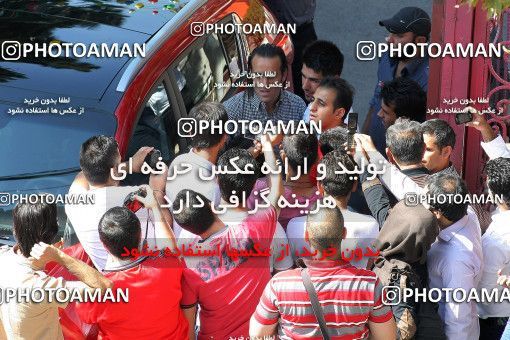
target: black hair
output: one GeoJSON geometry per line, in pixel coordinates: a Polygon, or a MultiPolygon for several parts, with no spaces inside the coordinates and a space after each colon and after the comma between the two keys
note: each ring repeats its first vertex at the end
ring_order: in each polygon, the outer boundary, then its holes
{"type": "Polygon", "coordinates": [[[207,231],[214,222],[215,220],[215,216],[211,208],[209,200],[203,195],[192,190],[184,189],[179,192],[176,196],[172,206],[174,212],[180,210],[182,205],[182,211],[173,214],[175,221],[184,229],[196,235],[200,235],[207,231]]]}
{"type": "Polygon", "coordinates": [[[217,175],[219,188],[223,199],[229,203],[232,196],[239,198],[239,202],[242,202],[243,193],[245,193],[246,200],[250,195],[252,190],[258,177],[259,171],[259,165],[247,150],[238,148],[233,148],[224,152],[219,158],[217,164],[218,168],[234,171],[235,167],[231,164],[231,160],[237,157],[238,159],[234,162],[240,169],[245,169],[247,165],[251,164],[254,174],[240,174],[236,173],[232,174],[226,173],[220,173],[217,175]]]}
{"type": "Polygon", "coordinates": [[[339,77],[342,73],[344,61],[344,56],[336,45],[330,41],[320,40],[316,40],[308,45],[303,52],[303,64],[310,68],[315,72],[320,74],[324,77],[331,76],[335,76],[339,77]]]}
{"type": "Polygon", "coordinates": [[[36,203],[25,202],[17,204],[13,211],[13,225],[14,233],[19,249],[23,255],[28,258],[33,246],[39,242],[43,242],[48,244],[52,243],[58,231],[57,212],[57,207],[55,203],[48,203],[44,197],[48,194],[39,194],[36,203]]]}
{"type": "MultiPolygon", "coordinates": [[[[309,215],[307,219],[306,230],[308,232],[310,245],[315,249],[321,251],[332,247],[336,249],[341,249],[341,244],[344,234],[345,227],[344,218],[340,209],[336,206],[333,208],[326,207],[319,209],[318,213],[309,215]]],[[[314,205],[314,210],[319,202],[317,201],[314,205]]]]}
{"type": "Polygon", "coordinates": [[[395,123],[388,128],[386,132],[386,144],[396,161],[404,165],[408,165],[421,164],[425,150],[424,147],[425,145],[423,135],[423,130],[421,126],[418,122],[406,119],[398,118],[395,123]]]}
{"type": "Polygon", "coordinates": [[[301,175],[304,171],[305,157],[307,161],[307,166],[306,170],[308,174],[313,164],[315,164],[318,158],[318,141],[315,135],[304,132],[300,132],[292,135],[285,135],[283,139],[282,144],[289,166],[295,171],[297,171],[298,167],[301,167],[301,175]]]}
{"type": "Polygon", "coordinates": [[[280,61],[280,70],[282,74],[288,69],[288,65],[285,53],[281,47],[267,43],[260,45],[253,50],[248,59],[249,70],[253,70],[252,62],[254,57],[257,56],[265,58],[271,58],[278,57],[280,61]]]}
{"type": "Polygon", "coordinates": [[[404,77],[398,77],[384,84],[381,90],[381,97],[385,105],[394,107],[394,111],[397,117],[406,117],[412,120],[420,122],[425,121],[426,115],[426,102],[427,100],[425,91],[423,91],[419,84],[411,79],[404,77]]]}
{"type": "Polygon", "coordinates": [[[334,108],[336,109],[340,108],[344,108],[346,112],[344,117],[344,121],[353,104],[354,88],[345,80],[341,78],[330,77],[326,77],[320,82],[319,87],[335,91],[335,95],[334,108]]]}
{"type": "Polygon", "coordinates": [[[348,131],[346,128],[339,126],[332,128],[325,131],[320,135],[319,142],[321,153],[325,155],[332,151],[337,150],[343,150],[348,139],[348,131]]]}
{"type": "Polygon", "coordinates": [[[442,213],[445,218],[455,223],[467,214],[468,200],[464,199],[468,194],[467,186],[463,180],[456,174],[437,173],[429,177],[428,183],[427,200],[431,208],[442,213]]]}
{"type": "Polygon", "coordinates": [[[510,208],[510,158],[497,158],[488,161],[486,166],[487,178],[487,183],[488,187],[494,195],[501,195],[505,204],[510,208]]]}
{"type": "MultiPolygon", "coordinates": [[[[198,104],[191,109],[189,114],[190,118],[194,118],[197,125],[202,121],[209,121],[211,126],[222,126],[223,128],[228,119],[228,115],[226,110],[222,103],[205,101],[198,104]]],[[[224,133],[222,128],[222,133],[214,129],[209,128],[201,131],[191,138],[190,144],[192,148],[203,149],[210,148],[218,144],[223,137],[224,133]]]]}
{"type": "Polygon", "coordinates": [[[105,212],[105,214],[100,218],[98,230],[100,239],[109,253],[118,258],[122,258],[122,254],[125,253],[125,247],[130,251],[139,248],[141,237],[141,226],[138,217],[130,210],[124,207],[114,207],[105,212]]]}
{"type": "Polygon", "coordinates": [[[325,192],[335,198],[346,197],[352,190],[355,180],[352,174],[351,175],[344,173],[340,174],[334,172],[342,170],[339,163],[343,165],[347,170],[352,171],[356,168],[356,164],[353,158],[344,151],[336,150],[324,156],[321,162],[325,171],[325,175],[321,182],[324,188],[325,192]]]}
{"type": "Polygon", "coordinates": [[[450,125],[446,121],[439,119],[432,119],[426,121],[422,123],[423,133],[429,135],[434,136],[436,145],[438,146],[439,150],[441,150],[445,147],[450,146],[454,148],[456,141],[456,136],[454,131],[450,125]]]}
{"type": "Polygon", "coordinates": [[[80,166],[87,181],[92,184],[105,184],[110,179],[111,168],[116,167],[116,159],[118,155],[118,145],[113,137],[105,136],[104,135],[91,137],[82,144],[80,152],[80,166]]]}

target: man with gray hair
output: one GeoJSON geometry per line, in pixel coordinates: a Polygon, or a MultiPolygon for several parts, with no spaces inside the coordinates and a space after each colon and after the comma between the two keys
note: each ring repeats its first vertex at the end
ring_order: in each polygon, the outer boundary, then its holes
{"type": "Polygon", "coordinates": [[[403,173],[413,179],[420,187],[424,187],[429,176],[429,171],[423,166],[422,161],[425,150],[425,145],[423,137],[423,130],[420,123],[402,118],[398,118],[395,123],[387,129],[386,136],[386,153],[389,161],[398,166],[403,173]]]}
{"type": "MultiPolygon", "coordinates": [[[[426,185],[429,177],[429,172],[424,166],[422,161],[425,150],[425,145],[423,137],[423,130],[420,123],[402,118],[398,118],[394,125],[390,126],[386,133],[386,153],[389,161],[400,169],[401,172],[411,178],[416,184],[422,188],[426,185]]],[[[373,216],[377,219],[380,226],[382,226],[392,205],[391,196],[384,189],[378,178],[367,180],[368,174],[365,172],[361,177],[363,191],[368,205],[373,216]]],[[[397,202],[394,199],[393,203],[397,202]]]]}

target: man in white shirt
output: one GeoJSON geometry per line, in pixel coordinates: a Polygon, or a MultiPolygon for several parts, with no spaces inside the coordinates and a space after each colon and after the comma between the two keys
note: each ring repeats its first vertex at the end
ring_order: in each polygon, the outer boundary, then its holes
{"type": "MultiPolygon", "coordinates": [[[[435,173],[439,172],[456,174],[460,176],[450,159],[454,151],[456,139],[455,132],[446,121],[439,119],[429,119],[421,124],[423,131],[423,136],[426,148],[423,158],[423,164],[431,173],[435,173]]],[[[487,229],[491,222],[490,212],[485,209],[479,204],[473,203],[471,206],[477,215],[483,232],[487,229]]]]}
{"type": "MultiPolygon", "coordinates": [[[[350,171],[354,170],[356,165],[352,157],[341,151],[337,150],[331,152],[324,156],[319,166],[323,167],[325,175],[323,179],[318,179],[318,190],[323,196],[327,195],[332,197],[341,211],[345,220],[346,237],[342,244],[342,251],[344,251],[346,256],[355,255],[355,248],[361,248],[364,254],[367,247],[377,238],[379,231],[379,226],[375,219],[371,216],[357,213],[350,210],[347,204],[351,194],[357,187],[357,180],[347,173],[338,174],[334,172],[341,172],[342,168],[339,163],[343,165],[346,169],[350,171]]],[[[301,216],[290,220],[287,229],[287,236],[291,245],[292,253],[297,260],[296,251],[301,252],[304,247],[309,248],[308,244],[305,240],[305,233],[307,220],[307,216],[301,216]]],[[[359,268],[367,268],[369,258],[363,257],[360,259],[351,261],[351,264],[359,268]]]]}
{"type": "Polygon", "coordinates": [[[58,231],[57,212],[56,204],[45,203],[44,195],[39,195],[40,200],[35,203],[18,203],[13,212],[13,228],[17,244],[12,248],[0,248],[0,267],[2,271],[0,278],[0,291],[3,297],[0,306],[0,339],[17,340],[48,340],[63,339],[59,318],[58,308],[65,308],[68,304],[64,301],[58,301],[48,293],[50,289],[82,290],[87,289],[98,289],[103,292],[107,289],[113,287],[111,281],[101,275],[97,270],[78,260],[71,257],[60,250],[60,241],[57,247],[51,245],[58,231]],[[62,278],[49,277],[44,271],[44,267],[49,262],[56,262],[71,272],[80,281],[66,281],[62,278]],[[20,295],[9,300],[4,300],[8,289],[21,289],[17,291],[29,293],[27,299],[20,295]],[[39,303],[29,300],[41,296],[33,291],[48,292],[45,300],[39,303]]]}
{"type": "Polygon", "coordinates": [[[473,117],[472,121],[467,123],[466,125],[474,128],[480,132],[482,136],[483,142],[480,143],[482,147],[490,159],[494,159],[499,157],[510,158],[510,151],[507,147],[501,135],[497,135],[487,121],[482,113],[471,107],[466,108],[471,111],[473,117]]]}
{"type": "MultiPolygon", "coordinates": [[[[482,147],[490,159],[486,166],[488,192],[495,198],[498,209],[492,216],[492,222],[482,237],[482,247],[484,254],[483,272],[479,285],[479,289],[485,289],[490,292],[494,289],[498,289],[500,295],[504,287],[497,285],[499,269],[502,275],[508,275],[510,271],[510,228],[507,227],[510,220],[510,153],[501,136],[495,134],[483,115],[472,109],[473,121],[467,124],[481,132],[483,140],[482,147]],[[496,196],[504,198],[502,202],[497,200],[496,196]]],[[[478,306],[482,339],[492,339],[501,337],[506,323],[503,319],[510,317],[510,303],[506,302],[480,302],[478,306]]]]}
{"type": "MultiPolygon", "coordinates": [[[[104,269],[108,255],[107,251],[100,240],[98,231],[99,221],[105,212],[114,207],[123,205],[126,198],[129,194],[137,191],[140,187],[132,186],[120,187],[119,180],[113,179],[121,177],[117,170],[122,169],[120,152],[117,143],[113,137],[101,136],[94,136],[83,143],[80,153],[80,166],[82,171],[76,177],[69,190],[70,195],[89,195],[94,204],[66,204],[65,211],[81,244],[96,268],[100,271],[104,269]]],[[[132,158],[131,164],[132,172],[140,172],[141,168],[146,156],[154,148],[148,147],[142,147],[132,158]]],[[[153,237],[153,223],[150,223],[151,227],[149,229],[149,217],[147,209],[140,209],[136,213],[142,224],[143,237],[153,237]]],[[[158,198],[162,203],[164,196],[164,187],[152,187],[157,191],[158,198]]],[[[151,175],[150,183],[154,182],[155,175],[151,175]]]]}
{"type": "MultiPolygon", "coordinates": [[[[427,208],[432,211],[438,220],[441,230],[437,240],[433,245],[428,254],[429,288],[461,288],[467,291],[477,288],[481,275],[483,261],[480,226],[475,213],[468,204],[458,204],[454,201],[438,199],[439,195],[456,194],[463,196],[468,194],[465,184],[456,174],[436,174],[431,176],[425,189],[420,188],[412,179],[405,175],[391,164],[387,170],[381,171],[380,180],[399,200],[404,198],[407,194],[425,194],[436,199],[429,199],[427,208]]],[[[443,297],[440,307],[439,313],[445,324],[445,333],[449,339],[478,339],[480,332],[475,302],[455,303],[451,300],[447,303],[443,297]]],[[[383,164],[379,162],[384,159],[376,150],[369,136],[359,134],[355,136],[357,142],[367,155],[370,161],[378,170],[382,170],[383,164]]]]}
{"type": "MultiPolygon", "coordinates": [[[[461,178],[453,174],[435,174],[429,178],[426,195],[435,199],[429,200],[429,210],[436,216],[440,230],[437,240],[431,247],[427,256],[427,260],[429,275],[429,287],[441,289],[449,288],[454,289],[461,288],[468,294],[472,290],[477,288],[482,274],[483,258],[481,243],[481,231],[476,215],[468,210],[468,204],[438,199],[442,196],[453,195],[464,196],[468,195],[467,187],[461,178]]],[[[452,294],[444,293],[439,304],[439,314],[445,324],[445,333],[448,339],[479,339],[480,331],[475,301],[458,303],[452,299],[452,294]]]]}
{"type": "MultiPolygon", "coordinates": [[[[176,195],[181,191],[185,189],[189,189],[197,192],[203,195],[215,205],[219,204],[221,197],[215,174],[213,173],[213,169],[217,161],[219,153],[224,149],[228,136],[224,133],[208,130],[202,131],[190,139],[191,150],[187,153],[182,154],[176,157],[169,166],[169,178],[166,185],[169,203],[173,203],[176,195]]],[[[227,112],[221,103],[211,102],[202,102],[193,108],[190,112],[190,118],[194,118],[198,124],[202,120],[211,122],[211,126],[223,125],[227,122],[228,118],[227,112]]],[[[185,232],[175,221],[173,225],[176,237],[181,238],[192,238],[193,235],[185,232]]]]}
{"type": "Polygon", "coordinates": [[[303,54],[303,65],[301,70],[302,88],[306,101],[308,104],[303,116],[303,121],[310,122],[311,108],[316,91],[323,79],[327,77],[340,78],[342,72],[344,59],[343,55],[336,45],[331,42],[323,40],[317,40],[306,47],[303,54]]]}
{"type": "MultiPolygon", "coordinates": [[[[509,226],[510,216],[510,159],[500,157],[487,162],[486,168],[487,176],[487,182],[490,194],[499,196],[503,198],[502,202],[498,201],[498,210],[492,217],[492,222],[482,237],[482,246],[484,254],[484,261],[482,277],[479,285],[479,289],[486,289],[489,293],[494,289],[498,289],[500,296],[505,288],[496,284],[499,270],[505,275],[510,274],[510,230],[509,226]]],[[[501,319],[510,317],[510,302],[482,302],[478,304],[478,311],[480,319],[481,333],[484,339],[500,337],[504,329],[506,323],[501,319]]]]}

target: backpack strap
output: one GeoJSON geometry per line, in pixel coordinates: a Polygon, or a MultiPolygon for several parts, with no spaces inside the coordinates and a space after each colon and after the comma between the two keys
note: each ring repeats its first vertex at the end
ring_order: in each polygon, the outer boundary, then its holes
{"type": "Polygon", "coordinates": [[[320,305],[317,293],[315,289],[308,273],[308,268],[304,268],[301,270],[301,274],[303,281],[304,285],[308,293],[312,308],[314,314],[316,318],[319,325],[321,334],[323,339],[328,340],[330,339],[327,328],[326,322],[323,313],[323,311],[320,305]]]}

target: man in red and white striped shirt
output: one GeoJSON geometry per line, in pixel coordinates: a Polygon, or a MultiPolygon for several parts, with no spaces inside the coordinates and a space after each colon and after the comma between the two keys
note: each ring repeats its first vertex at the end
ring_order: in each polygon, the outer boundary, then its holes
{"type": "MultiPolygon", "coordinates": [[[[366,339],[370,336],[374,339],[396,339],[396,325],[390,308],[382,303],[382,284],[372,271],[358,269],[341,259],[341,242],[345,235],[344,222],[341,212],[337,207],[321,209],[317,214],[308,216],[306,227],[307,238],[313,251],[317,250],[319,255],[309,260],[305,260],[310,278],[317,293],[329,334],[331,339],[366,339]]],[[[269,336],[278,334],[280,339],[323,339],[311,305],[310,299],[302,280],[300,268],[279,273],[273,277],[267,285],[255,312],[250,320],[250,336],[255,337],[269,336]]]]}

